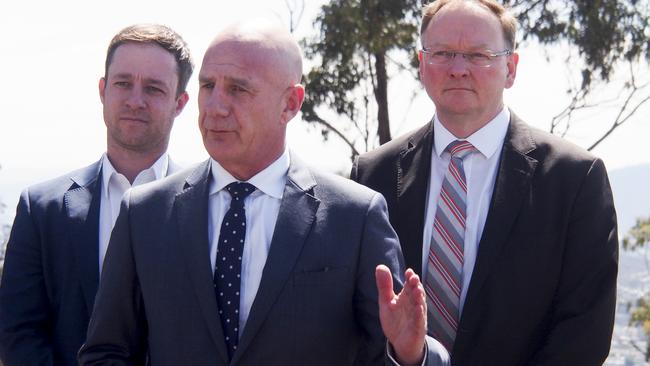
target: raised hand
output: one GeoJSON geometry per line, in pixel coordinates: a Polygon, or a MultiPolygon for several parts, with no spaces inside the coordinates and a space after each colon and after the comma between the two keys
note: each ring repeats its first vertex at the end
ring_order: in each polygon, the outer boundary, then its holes
{"type": "Polygon", "coordinates": [[[378,296],[380,320],[384,334],[394,349],[397,360],[400,365],[413,365],[420,364],[424,358],[426,327],[426,302],[424,289],[417,274],[411,269],[407,269],[403,288],[399,294],[395,294],[393,288],[393,281],[390,269],[384,265],[378,265],[376,269],[376,282],[378,290],[378,296]]]}

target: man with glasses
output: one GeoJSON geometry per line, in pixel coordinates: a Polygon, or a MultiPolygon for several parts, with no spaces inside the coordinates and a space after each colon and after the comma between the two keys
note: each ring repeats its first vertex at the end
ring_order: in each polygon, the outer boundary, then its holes
{"type": "Polygon", "coordinates": [[[450,351],[453,365],[600,365],[609,352],[616,300],[617,252],[616,217],[606,171],[602,161],[570,143],[529,126],[503,105],[503,90],[514,85],[519,55],[514,52],[516,21],[496,0],[439,0],[425,7],[421,29],[420,74],[422,82],[436,109],[433,120],[425,126],[358,158],[352,169],[352,178],[382,193],[387,199],[391,222],[399,236],[407,267],[413,268],[423,279],[427,300],[428,334],[440,340],[450,351]]]}

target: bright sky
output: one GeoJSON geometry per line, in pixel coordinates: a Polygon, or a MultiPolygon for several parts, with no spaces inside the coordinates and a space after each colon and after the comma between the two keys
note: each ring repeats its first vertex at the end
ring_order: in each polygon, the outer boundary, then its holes
{"type": "MultiPolygon", "coordinates": [[[[151,1],[116,0],[101,3],[77,0],[51,1],[37,0],[33,1],[4,1],[0,7],[0,34],[4,34],[2,56],[0,60],[0,108],[3,114],[0,124],[0,199],[8,206],[3,216],[12,216],[20,191],[28,185],[54,177],[96,161],[105,150],[105,135],[97,84],[102,74],[106,48],[114,33],[128,25],[140,22],[155,22],[169,25],[182,35],[189,44],[198,70],[205,49],[211,39],[220,29],[234,20],[250,16],[276,17],[288,25],[288,13],[284,0],[208,1],[186,0],[181,2],[165,0],[151,1]]],[[[565,93],[567,74],[562,63],[563,53],[558,47],[551,56],[555,62],[548,64],[538,48],[529,46],[519,50],[521,57],[515,86],[506,93],[505,101],[521,117],[535,126],[548,130],[551,117],[563,108],[568,99],[565,93]]],[[[650,125],[647,121],[650,106],[646,107],[593,152],[603,158],[609,169],[650,162],[650,145],[646,142],[650,132],[650,125]]],[[[289,146],[315,165],[331,170],[345,171],[349,165],[348,151],[338,143],[323,143],[318,133],[309,132],[297,117],[289,126],[289,146]]],[[[190,102],[175,123],[169,150],[176,162],[190,164],[207,158],[198,131],[196,97],[197,85],[195,72],[189,86],[190,102]]],[[[408,109],[404,96],[410,94],[414,87],[412,82],[393,80],[391,86],[391,119],[404,122],[397,133],[402,133],[426,123],[433,115],[433,105],[423,92],[408,109]]],[[[567,138],[585,147],[604,129],[612,110],[600,108],[589,113],[590,120],[582,122],[567,138]]],[[[296,32],[299,37],[314,33],[313,20],[322,1],[309,0],[296,32]]]]}

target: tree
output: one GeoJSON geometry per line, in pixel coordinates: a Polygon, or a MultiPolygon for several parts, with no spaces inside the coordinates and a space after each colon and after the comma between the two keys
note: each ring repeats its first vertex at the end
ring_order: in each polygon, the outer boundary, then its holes
{"type": "Polygon", "coordinates": [[[566,60],[568,65],[581,64],[580,81],[567,91],[570,97],[566,108],[552,119],[550,131],[564,136],[571,127],[576,112],[605,104],[615,105],[618,111],[609,125],[586,149],[591,150],[607,138],[617,128],[630,119],[643,104],[650,102],[650,76],[645,68],[639,68],[640,61],[650,61],[650,2],[646,0],[504,0],[505,4],[510,6],[519,19],[524,40],[535,39],[547,45],[565,42],[578,54],[568,53],[566,60]],[[627,78],[622,83],[617,97],[603,99],[600,95],[609,82],[616,70],[627,78]]]}
{"type": "MultiPolygon", "coordinates": [[[[630,324],[633,325],[642,326],[648,339],[646,345],[643,349],[634,343],[631,343],[634,347],[645,355],[646,361],[650,360],[650,292],[638,299],[631,313],[630,324]]],[[[629,250],[646,249],[646,244],[650,244],[650,217],[638,218],[635,225],[623,239],[622,245],[625,250],[629,250]]],[[[650,271],[650,267],[647,269],[650,271]]]]}
{"type": "Polygon", "coordinates": [[[307,96],[302,109],[303,120],[320,125],[326,139],[333,132],[349,146],[352,157],[375,146],[377,138],[381,145],[391,139],[388,103],[388,87],[390,66],[395,66],[398,71],[413,73],[416,56],[417,27],[421,3],[417,0],[334,0],[322,7],[315,23],[320,32],[317,37],[303,42],[307,58],[316,61],[316,66],[305,76],[307,96]],[[345,125],[337,123],[334,118],[328,120],[321,107],[327,107],[348,121],[345,125]],[[376,110],[376,118],[370,115],[376,110]]]}
{"type": "MultiPolygon", "coordinates": [[[[317,64],[306,75],[307,96],[303,111],[304,120],[320,127],[326,139],[333,133],[348,145],[353,156],[391,139],[387,93],[391,69],[399,73],[407,72],[416,80],[418,26],[423,1],[413,0],[333,0],[324,6],[314,22],[320,34],[304,41],[306,56],[317,64]]],[[[564,136],[575,121],[578,112],[606,104],[619,110],[607,128],[586,148],[593,149],[639,110],[641,106],[650,101],[650,74],[639,67],[642,60],[650,60],[649,0],[504,0],[520,21],[523,41],[536,40],[545,45],[565,43],[574,51],[567,58],[567,65],[581,65],[579,81],[567,91],[569,98],[567,105],[550,123],[550,131],[564,136]],[[616,71],[623,74],[625,78],[617,97],[603,99],[602,92],[616,71]]]]}

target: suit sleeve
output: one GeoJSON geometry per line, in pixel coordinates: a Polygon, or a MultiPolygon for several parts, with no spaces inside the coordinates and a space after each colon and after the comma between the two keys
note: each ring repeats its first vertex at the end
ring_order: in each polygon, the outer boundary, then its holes
{"type": "Polygon", "coordinates": [[[551,330],[544,347],[540,349],[529,364],[533,365],[602,365],[609,352],[614,320],[616,301],[616,284],[618,265],[618,249],[616,216],[612,195],[605,168],[601,160],[597,159],[592,162],[573,206],[568,227],[567,241],[563,261],[563,269],[554,301],[551,330]]]}
{"type": "MultiPolygon", "coordinates": [[[[387,352],[387,344],[379,320],[378,297],[375,279],[375,269],[377,265],[383,264],[389,267],[393,276],[394,287],[395,291],[400,291],[403,284],[404,265],[398,239],[388,220],[388,214],[385,199],[379,194],[375,194],[370,203],[363,232],[359,269],[355,302],[357,310],[357,318],[363,329],[367,340],[366,353],[361,355],[367,359],[356,363],[360,364],[397,365],[387,352]]],[[[448,365],[448,356],[446,350],[436,341],[432,339],[427,339],[427,354],[424,365],[431,366],[437,366],[448,365]]]]}
{"type": "Polygon", "coordinates": [[[29,193],[27,189],[21,194],[16,215],[7,246],[2,281],[0,288],[0,355],[5,366],[36,365],[53,365],[53,352],[50,337],[52,325],[49,320],[49,304],[42,264],[41,239],[33,219],[30,204],[29,193]]]}
{"type": "Polygon", "coordinates": [[[122,202],[121,210],[112,233],[102,273],[100,284],[88,330],[86,342],[82,347],[79,353],[79,364],[84,366],[99,365],[144,365],[146,357],[146,344],[147,330],[142,297],[136,270],[130,233],[129,209],[128,204],[129,195],[128,192],[122,202]]]}

